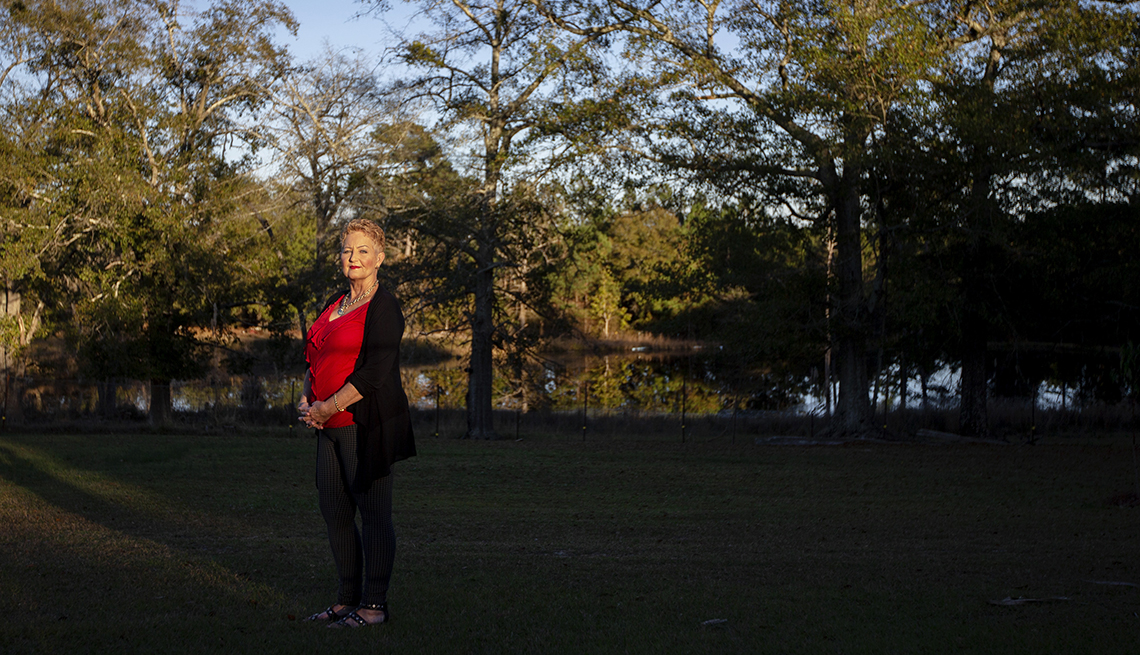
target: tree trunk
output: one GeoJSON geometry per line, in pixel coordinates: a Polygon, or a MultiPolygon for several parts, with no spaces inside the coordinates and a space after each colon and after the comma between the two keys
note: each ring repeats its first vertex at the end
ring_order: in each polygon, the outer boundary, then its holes
{"type": "Polygon", "coordinates": [[[475,234],[478,251],[475,261],[477,270],[475,274],[471,323],[472,336],[467,399],[467,439],[498,439],[493,423],[493,351],[496,259],[499,255],[499,216],[497,212],[498,184],[503,164],[500,153],[509,153],[509,137],[504,138],[504,120],[498,117],[498,62],[499,50],[493,50],[491,71],[492,87],[488,99],[494,118],[485,123],[483,163],[484,174],[480,212],[480,225],[475,234]]]}
{"type": "Polygon", "coordinates": [[[834,334],[835,338],[839,388],[834,428],[840,436],[866,437],[871,427],[871,411],[868,394],[869,389],[867,365],[867,313],[865,309],[862,270],[862,245],[860,235],[860,201],[857,189],[852,181],[855,176],[845,171],[844,178],[836,195],[836,274],[838,285],[838,299],[834,334]]]}
{"type": "MultiPolygon", "coordinates": [[[[995,173],[994,155],[985,139],[971,145],[969,203],[963,220],[966,244],[960,273],[962,312],[961,342],[959,349],[961,361],[959,420],[959,433],[968,436],[988,436],[987,400],[988,396],[986,365],[989,329],[984,311],[987,272],[992,264],[988,261],[983,246],[987,234],[993,234],[996,222],[1000,217],[1000,209],[991,197],[991,189],[995,173]]],[[[990,53],[980,83],[979,106],[992,107],[996,79],[1001,70],[999,66],[1009,32],[992,36],[990,53]]]]}
{"type": "Polygon", "coordinates": [[[111,379],[105,379],[98,384],[98,412],[100,416],[106,419],[114,418],[116,411],[116,397],[117,383],[111,379]]]}
{"type": "Polygon", "coordinates": [[[489,259],[476,274],[474,286],[474,305],[471,324],[472,334],[467,401],[467,432],[463,437],[470,439],[494,439],[498,438],[493,426],[493,340],[494,270],[493,263],[489,259]]]}
{"type": "MultiPolygon", "coordinates": [[[[23,356],[6,345],[0,345],[0,362],[2,366],[4,402],[3,413],[4,424],[22,424],[23,416],[21,398],[23,386],[20,381],[25,373],[25,361],[23,356]]],[[[11,281],[7,281],[3,291],[3,315],[15,319],[19,327],[18,346],[22,347],[29,344],[39,323],[41,303],[32,317],[30,331],[26,326],[21,315],[21,293],[11,281]]]]}
{"type": "MultiPolygon", "coordinates": [[[[3,300],[3,314],[5,318],[19,319],[21,303],[21,294],[10,281],[5,285],[3,300]]],[[[6,372],[11,372],[15,362],[14,354],[7,344],[0,344],[0,362],[6,372]]]]}
{"type": "Polygon", "coordinates": [[[19,425],[23,423],[23,415],[21,399],[23,387],[19,378],[13,371],[5,371],[4,376],[4,395],[3,422],[5,426],[12,425],[19,425]]]}
{"type": "Polygon", "coordinates": [[[923,409],[924,414],[930,411],[928,392],[928,385],[929,375],[924,367],[920,373],[921,397],[922,411],[923,409]]]}
{"type": "Polygon", "coordinates": [[[899,364],[899,400],[898,409],[902,411],[907,409],[907,393],[909,373],[906,363],[906,360],[900,357],[899,364]]]}
{"type": "Polygon", "coordinates": [[[972,182],[969,212],[966,218],[967,242],[961,264],[962,270],[960,275],[962,311],[961,341],[959,350],[961,359],[959,433],[968,436],[988,436],[987,402],[988,398],[988,378],[986,368],[988,340],[988,327],[984,312],[985,306],[986,272],[992,263],[988,261],[983,245],[985,237],[982,233],[993,229],[998,210],[990,197],[990,188],[994,167],[984,160],[984,154],[981,163],[975,166],[977,172],[972,182]]]}
{"type": "Polygon", "coordinates": [[[296,313],[297,321],[300,333],[302,347],[307,343],[307,334],[308,328],[303,309],[300,307],[296,307],[296,313]]]}
{"type": "Polygon", "coordinates": [[[972,275],[966,278],[966,287],[964,291],[961,360],[959,427],[960,434],[968,436],[988,436],[988,425],[987,402],[988,397],[987,348],[988,338],[985,319],[980,313],[978,293],[979,280],[974,280],[972,275]]]}
{"type": "Polygon", "coordinates": [[[888,254],[888,235],[886,211],[882,199],[878,198],[876,203],[877,207],[878,227],[876,262],[876,270],[869,307],[869,316],[875,342],[874,379],[873,386],[872,417],[881,412],[883,419],[877,423],[885,427],[886,417],[889,410],[889,382],[883,379],[886,359],[887,312],[888,254]]]}
{"type": "Polygon", "coordinates": [[[170,380],[152,380],[149,411],[149,422],[156,426],[164,426],[170,424],[172,417],[172,401],[170,380]]]}
{"type": "MultiPolygon", "coordinates": [[[[824,352],[824,377],[826,412],[828,419],[832,419],[834,402],[833,395],[833,378],[832,361],[835,344],[832,310],[834,303],[832,295],[829,290],[825,310],[827,346],[824,352]]],[[[827,244],[826,275],[829,282],[832,277],[834,268],[835,244],[833,234],[829,229],[827,244]]]]}

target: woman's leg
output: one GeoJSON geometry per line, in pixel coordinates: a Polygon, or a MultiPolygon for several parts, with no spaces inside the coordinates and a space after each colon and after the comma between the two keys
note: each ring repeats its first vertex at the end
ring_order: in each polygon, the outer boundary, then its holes
{"type": "Polygon", "coordinates": [[[323,430],[321,442],[328,442],[318,455],[318,487],[321,491],[321,509],[327,524],[331,543],[341,580],[338,603],[378,605],[385,603],[394,562],[396,538],[392,516],[392,475],[374,481],[365,493],[351,494],[348,481],[355,479],[357,466],[356,451],[356,425],[323,430]],[[360,509],[362,529],[358,531],[355,522],[355,511],[360,509]],[[360,581],[362,567],[364,575],[364,586],[361,594],[360,581]],[[321,466],[321,453],[325,453],[325,466],[321,466]],[[327,479],[322,486],[321,476],[327,479]]]}
{"type": "Polygon", "coordinates": [[[362,600],[362,604],[377,605],[385,603],[395,556],[396,536],[392,519],[392,474],[373,482],[367,493],[355,495],[362,518],[363,543],[365,558],[365,580],[362,600]]]}
{"type": "Polygon", "coordinates": [[[325,521],[331,547],[338,572],[339,582],[337,604],[353,607],[361,603],[361,581],[363,565],[363,552],[361,546],[361,535],[355,523],[356,501],[348,489],[348,482],[355,473],[356,462],[355,447],[356,426],[318,430],[318,448],[316,477],[320,509],[325,521]]]}

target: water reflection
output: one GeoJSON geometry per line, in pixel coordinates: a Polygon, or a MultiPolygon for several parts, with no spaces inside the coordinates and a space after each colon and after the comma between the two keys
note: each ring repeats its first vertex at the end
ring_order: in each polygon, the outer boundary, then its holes
{"type": "MultiPolygon", "coordinates": [[[[583,409],[636,414],[713,414],[734,408],[787,410],[803,405],[812,391],[810,379],[744,371],[718,353],[699,352],[690,354],[637,352],[627,354],[554,356],[510,376],[506,367],[500,367],[494,380],[497,409],[566,411],[583,409]]],[[[468,376],[462,367],[454,366],[410,371],[405,384],[412,403],[422,409],[463,407],[468,376]]]]}
{"type": "MultiPolygon", "coordinates": [[[[604,354],[558,353],[516,367],[500,361],[493,384],[496,409],[510,411],[617,413],[628,415],[711,415],[728,411],[764,410],[818,416],[828,414],[822,370],[791,371],[775,367],[759,370],[743,366],[739,360],[718,350],[642,351],[604,354]]],[[[153,390],[150,384],[131,380],[20,380],[4,409],[8,417],[18,410],[30,417],[101,415],[119,414],[122,418],[141,417],[148,411],[153,390]]],[[[1110,375],[1117,362],[1083,359],[1080,366],[1037,366],[1037,374],[1009,382],[1010,375],[995,356],[994,398],[1022,398],[1029,406],[1045,409],[1072,409],[1098,402],[1116,403],[1131,391],[1110,375]]],[[[175,381],[170,385],[173,410],[188,414],[207,414],[224,423],[241,411],[291,411],[301,391],[301,375],[257,376],[214,376],[203,380],[175,381]]],[[[950,410],[957,407],[958,370],[943,365],[921,377],[913,368],[900,370],[897,365],[886,367],[871,386],[872,404],[878,414],[904,409],[950,410]]],[[[468,376],[463,361],[453,360],[439,365],[404,368],[405,386],[412,404],[422,410],[465,408],[468,376]]],[[[1024,357],[1016,361],[1020,376],[1033,364],[1024,357]]]]}

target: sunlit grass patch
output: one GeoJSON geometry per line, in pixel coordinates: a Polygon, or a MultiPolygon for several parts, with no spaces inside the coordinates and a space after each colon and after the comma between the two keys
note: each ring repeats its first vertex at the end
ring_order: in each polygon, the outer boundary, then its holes
{"type": "Polygon", "coordinates": [[[313,486],[314,443],[310,437],[153,435],[7,435],[0,437],[0,548],[0,652],[259,652],[572,653],[996,652],[1135,652],[1140,618],[1140,556],[1135,509],[1106,502],[1133,480],[1129,447],[1113,441],[1043,447],[857,445],[832,448],[793,448],[694,444],[420,440],[421,456],[396,465],[395,503],[399,548],[390,600],[395,620],[383,628],[341,635],[298,620],[333,601],[334,573],[313,486]],[[1011,607],[989,603],[1007,597],[1071,599],[1011,607]]]}
{"type": "MultiPolygon", "coordinates": [[[[168,643],[155,626],[162,630],[167,622],[181,622],[194,615],[211,616],[266,599],[280,599],[280,592],[228,569],[215,559],[165,543],[166,531],[154,530],[155,539],[144,535],[152,530],[137,530],[140,524],[125,515],[90,516],[90,508],[71,511],[46,501],[43,497],[3,481],[0,491],[0,524],[8,526],[0,540],[6,562],[1,586],[5,589],[3,608],[10,619],[2,637],[6,652],[56,652],[56,648],[121,643],[137,650],[157,652],[181,646],[168,643]]],[[[89,476],[80,476],[73,481],[82,489],[89,476]]],[[[112,494],[114,499],[129,499],[130,492],[112,494]]],[[[66,484],[69,476],[61,475],[55,479],[66,484]]]]}

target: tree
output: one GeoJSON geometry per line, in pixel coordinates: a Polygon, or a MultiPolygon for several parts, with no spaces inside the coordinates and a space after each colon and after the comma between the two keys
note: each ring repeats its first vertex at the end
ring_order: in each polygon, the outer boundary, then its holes
{"type": "Polygon", "coordinates": [[[34,293],[28,297],[31,282],[42,276],[40,257],[53,241],[53,228],[43,212],[32,210],[46,200],[35,183],[40,171],[50,168],[51,158],[45,147],[44,115],[46,103],[34,101],[35,89],[23,72],[35,54],[35,33],[19,18],[23,9],[17,6],[5,7],[6,16],[0,23],[0,102],[0,222],[0,275],[3,279],[3,297],[0,306],[0,364],[4,371],[5,398],[9,395],[8,387],[12,374],[19,378],[24,372],[23,349],[27,347],[41,326],[44,304],[34,293]],[[25,300],[31,300],[34,308],[29,314],[25,300]]]}
{"type": "Polygon", "coordinates": [[[551,145],[567,101],[577,99],[581,88],[590,86],[603,71],[589,50],[600,36],[568,37],[553,30],[526,0],[428,0],[418,3],[424,15],[439,31],[400,41],[395,50],[401,63],[421,73],[406,83],[406,88],[431,101],[447,127],[473,130],[462,135],[471,145],[478,186],[468,204],[470,211],[458,213],[467,222],[446,221],[447,231],[434,229],[429,221],[419,222],[416,228],[436,239],[447,241],[466,263],[454,268],[465,280],[471,303],[468,319],[471,337],[466,437],[494,439],[492,383],[496,340],[505,338],[496,320],[496,304],[503,295],[502,272],[524,264],[520,256],[537,237],[527,216],[536,216],[531,198],[535,180],[556,163],[563,152],[551,145]]]}
{"type": "MultiPolygon", "coordinates": [[[[377,178],[392,161],[391,150],[400,146],[374,137],[380,127],[400,122],[401,107],[380,85],[377,65],[359,53],[326,51],[321,57],[292,68],[273,92],[272,117],[262,129],[276,152],[278,171],[275,178],[290,190],[281,199],[290,198],[312,223],[308,256],[284,270],[277,297],[289,307],[304,340],[308,328],[307,317],[338,283],[333,264],[340,223],[353,216],[370,213],[383,224],[387,209],[384,200],[376,197],[377,178]]],[[[265,228],[285,262],[284,250],[289,246],[276,238],[267,215],[265,228]]]]}
{"type": "Polygon", "coordinates": [[[835,234],[835,310],[832,315],[832,336],[837,350],[840,390],[835,426],[841,434],[864,435],[872,431],[866,360],[870,330],[870,308],[864,281],[862,228],[868,188],[867,171],[869,149],[892,108],[916,101],[923,95],[920,82],[935,65],[946,41],[934,28],[945,23],[933,3],[900,4],[886,1],[791,3],[742,0],[734,3],[590,2],[537,2],[552,22],[578,36],[621,30],[632,37],[630,53],[645,53],[655,80],[639,85],[652,91],[646,106],[675,112],[656,121],[643,149],[664,165],[695,171],[698,178],[731,193],[751,181],[752,192],[767,187],[784,192],[778,199],[792,213],[830,224],[835,234]],[[736,37],[736,46],[725,47],[728,36],[736,37]],[[666,98],[662,88],[674,90],[666,98]]]}
{"type": "Polygon", "coordinates": [[[965,176],[964,197],[956,221],[962,252],[960,259],[961,336],[960,353],[962,367],[960,429],[965,434],[988,434],[987,401],[988,395],[987,344],[1000,314],[993,309],[998,299],[986,290],[995,288],[994,250],[1002,248],[1000,235],[1017,215],[1037,204],[1031,196],[1049,192],[1048,174],[1064,179],[1066,169],[1076,170],[1077,152],[1091,150],[1087,135],[1071,117],[1117,112],[1115,103],[1087,104],[1089,91],[1103,93],[1113,87],[1119,60],[1114,56],[1121,39],[1134,29],[1135,15],[1092,3],[1069,1],[1040,7],[1021,2],[991,2],[978,6],[963,6],[960,20],[980,36],[975,50],[966,52],[943,94],[954,113],[948,118],[948,136],[956,140],[965,176]],[[1023,176],[1034,181],[1028,187],[1030,197],[1012,181],[1023,176]]]}
{"type": "Polygon", "coordinates": [[[29,212],[40,224],[52,226],[51,240],[40,250],[42,275],[35,281],[37,293],[61,315],[68,316],[81,352],[98,376],[139,376],[153,381],[152,418],[160,423],[170,416],[170,379],[199,373],[203,362],[201,326],[216,325],[220,309],[241,304],[241,253],[229,248],[245,231],[232,200],[249,187],[242,174],[259,142],[250,125],[283,70],[284,51],[272,43],[276,26],[296,27],[284,6],[255,0],[224,0],[192,15],[177,3],[66,1],[14,4],[9,17],[27,31],[29,52],[20,75],[28,92],[12,100],[13,106],[38,109],[35,127],[50,161],[24,182],[29,212]]]}
{"type": "MultiPolygon", "coordinates": [[[[1123,36],[1134,32],[1134,12],[1105,3],[959,2],[769,2],[751,0],[729,3],[535,0],[552,22],[579,36],[617,28],[630,35],[630,53],[641,54],[655,76],[625,86],[647,91],[640,104],[653,111],[632,122],[643,152],[664,171],[682,169],[729,199],[748,193],[767,198],[789,216],[826,225],[835,239],[835,295],[830,327],[839,366],[838,428],[846,434],[866,434],[870,416],[867,363],[871,340],[885,336],[885,296],[892,232],[913,218],[904,212],[915,203],[902,200],[903,164],[891,165],[902,130],[933,147],[923,183],[947,190],[936,204],[956,206],[945,224],[963,227],[936,247],[957,249],[954,285],[962,292],[952,315],[958,328],[956,358],[962,363],[963,432],[984,433],[986,338],[996,317],[990,287],[998,269],[1003,216],[1019,213],[1045,188],[1080,190],[1071,175],[1096,148],[1089,127],[1108,128],[1108,107],[1133,109],[1118,89],[1135,76],[1132,50],[1123,36]],[[1074,139],[1048,126],[1060,123],[1085,123],[1084,137],[1074,139]],[[867,263],[874,261],[876,274],[869,283],[863,275],[867,263]],[[1116,99],[1096,105],[1095,89],[1116,99]],[[866,225],[878,228],[873,240],[863,238],[866,225]],[[862,257],[869,244],[876,256],[862,257]],[[939,184],[954,179],[953,190],[939,184]]],[[[1116,158],[1110,168],[1091,166],[1106,179],[1126,168],[1116,138],[1116,158]]]]}
{"type": "MultiPolygon", "coordinates": [[[[1020,2],[963,3],[950,7],[962,30],[953,35],[941,75],[933,76],[931,102],[892,114],[888,139],[882,140],[879,157],[884,205],[907,227],[900,235],[912,253],[922,252],[920,269],[911,268],[899,289],[919,307],[904,323],[942,345],[944,358],[960,364],[960,432],[971,435],[988,435],[987,403],[993,366],[989,343],[996,339],[1015,342],[1036,331],[1019,326],[1013,310],[1030,291],[1007,284],[1027,254],[1023,223],[1058,206],[1087,204],[1093,196],[1121,201],[1135,186],[1116,176],[1136,157],[1135,104],[1130,98],[1136,73],[1133,50],[1135,15],[1131,10],[1075,1],[1041,4],[1020,2]],[[907,293],[917,280],[927,280],[927,294],[907,293]]],[[[1082,248],[1092,243],[1072,243],[1069,247],[1082,248]]],[[[910,347],[924,347],[910,339],[910,347]]]]}
{"type": "Polygon", "coordinates": [[[627,326],[630,314],[621,306],[621,289],[617,282],[605,269],[590,294],[590,310],[601,325],[602,337],[608,339],[611,335],[611,330],[615,331],[627,326]]]}

